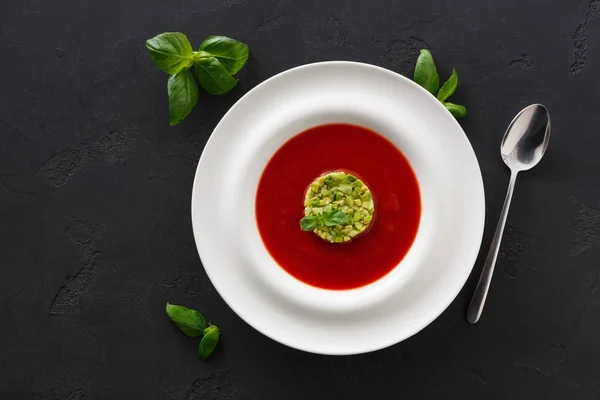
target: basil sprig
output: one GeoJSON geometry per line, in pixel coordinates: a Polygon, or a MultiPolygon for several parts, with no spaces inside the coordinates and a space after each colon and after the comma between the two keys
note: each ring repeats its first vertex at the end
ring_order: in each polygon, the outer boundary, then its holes
{"type": "Polygon", "coordinates": [[[198,51],[193,51],[192,46],[185,34],[178,32],[166,32],[146,41],[146,47],[154,63],[162,70],[171,75],[168,82],[169,113],[171,126],[176,125],[188,116],[196,105],[199,97],[198,89],[194,76],[202,88],[209,94],[218,95],[227,93],[237,85],[238,81],[234,76],[245,64],[249,55],[249,50],[246,44],[224,36],[210,36],[201,44],[198,51]],[[193,66],[194,70],[194,75],[188,70],[193,66]]]}
{"type": "Polygon", "coordinates": [[[216,347],[219,341],[220,331],[216,325],[211,324],[207,324],[202,314],[195,310],[182,306],[175,305],[167,303],[166,308],[166,312],[170,319],[179,327],[182,332],[188,336],[193,337],[203,336],[198,347],[198,354],[202,360],[206,360],[216,347]]]}
{"type": "Polygon", "coordinates": [[[455,92],[458,85],[458,76],[456,70],[454,69],[449,79],[443,84],[441,88],[439,86],[440,81],[439,77],[432,54],[427,49],[421,49],[420,54],[417,60],[414,73],[414,81],[434,95],[437,93],[437,98],[456,119],[466,117],[466,107],[445,101],[455,92]]]}
{"type": "Polygon", "coordinates": [[[328,226],[329,227],[339,225],[345,225],[349,223],[351,219],[351,217],[340,210],[334,210],[330,212],[323,214],[306,216],[300,220],[300,226],[303,231],[311,231],[318,227],[328,226]]]}

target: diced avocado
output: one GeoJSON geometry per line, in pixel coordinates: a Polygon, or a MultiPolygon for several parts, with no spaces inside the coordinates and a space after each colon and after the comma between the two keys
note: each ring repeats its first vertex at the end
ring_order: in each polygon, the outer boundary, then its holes
{"type": "Polygon", "coordinates": [[[374,202],[369,188],[359,179],[354,176],[340,171],[325,174],[317,178],[308,186],[304,201],[304,215],[308,217],[313,216],[317,218],[316,226],[313,232],[321,238],[332,243],[349,242],[366,230],[367,225],[371,222],[374,211],[374,202]]]}
{"type": "Polygon", "coordinates": [[[341,184],[336,188],[342,192],[347,194],[352,192],[353,190],[352,186],[348,184],[341,184]]]}

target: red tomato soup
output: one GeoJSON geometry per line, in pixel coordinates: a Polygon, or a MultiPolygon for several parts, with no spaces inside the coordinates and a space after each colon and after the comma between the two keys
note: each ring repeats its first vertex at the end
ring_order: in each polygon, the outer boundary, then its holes
{"type": "Polygon", "coordinates": [[[259,231],[265,246],[275,261],[287,272],[302,282],[322,289],[343,290],[356,288],[372,283],[389,273],[404,257],[414,241],[420,221],[421,203],[418,183],[415,175],[405,156],[389,141],[375,132],[359,126],[344,124],[328,124],[306,130],[287,141],[274,155],[268,163],[259,182],[256,200],[256,217],[259,231]],[[356,175],[370,188],[375,204],[374,218],[367,231],[348,243],[329,243],[312,232],[300,230],[299,221],[304,215],[304,195],[309,184],[318,176],[331,171],[345,171],[356,175]]]}

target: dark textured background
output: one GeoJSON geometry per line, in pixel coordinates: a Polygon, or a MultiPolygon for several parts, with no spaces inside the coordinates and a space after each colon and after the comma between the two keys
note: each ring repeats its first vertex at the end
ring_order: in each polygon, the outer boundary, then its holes
{"type": "Polygon", "coordinates": [[[348,1],[230,0],[186,1],[92,0],[70,1],[2,1],[0,16],[0,399],[322,399],[347,398],[600,399],[600,176],[600,112],[600,0],[474,1],[348,1]],[[376,64],[409,76],[420,47],[431,48],[444,80],[455,66],[462,80],[453,101],[467,105],[469,116],[461,122],[480,161],[486,189],[487,212],[484,248],[488,247],[509,178],[499,156],[499,144],[507,124],[521,108],[536,101],[547,105],[553,118],[553,135],[544,161],[518,181],[503,248],[483,319],[474,327],[465,322],[465,312],[479,273],[482,255],[462,293],[438,319],[418,335],[388,349],[353,357],[326,357],[299,352],[279,345],[250,328],[227,307],[212,287],[197,256],[190,221],[190,195],[196,164],[213,127],[236,100],[266,78],[291,67],[320,60],[355,60],[376,64]],[[251,56],[233,93],[220,97],[201,96],[199,107],[180,126],[169,128],[165,75],[151,63],[143,44],[146,38],[172,29],[185,32],[196,47],[209,34],[226,34],[250,44],[251,56]],[[197,341],[181,335],[163,312],[166,300],[199,308],[223,329],[221,345],[208,362],[200,362],[195,352],[197,341]]]}

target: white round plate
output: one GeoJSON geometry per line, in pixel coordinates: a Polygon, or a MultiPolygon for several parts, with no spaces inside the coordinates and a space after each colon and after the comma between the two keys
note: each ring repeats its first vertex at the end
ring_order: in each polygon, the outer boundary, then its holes
{"type": "Polygon", "coordinates": [[[205,270],[220,295],[237,314],[254,328],[273,339],[294,348],[315,353],[341,355],[369,352],[395,344],[417,333],[443,312],[459,292],[468,277],[478,253],[483,233],[485,204],[482,178],[475,155],[461,127],[435,97],[409,79],[383,68],[355,62],[324,62],[297,67],[270,78],[249,92],[232,107],[216,127],[205,148],[198,165],[192,193],[192,224],[197,247],[205,270]],[[258,182],[268,161],[280,146],[293,136],[313,126],[336,122],[360,125],[378,132],[398,147],[408,159],[418,179],[422,204],[421,220],[414,244],[400,264],[382,279],[364,287],[345,291],[330,291],[309,286],[289,275],[271,258],[260,237],[255,217],[255,201],[258,182]]]}

